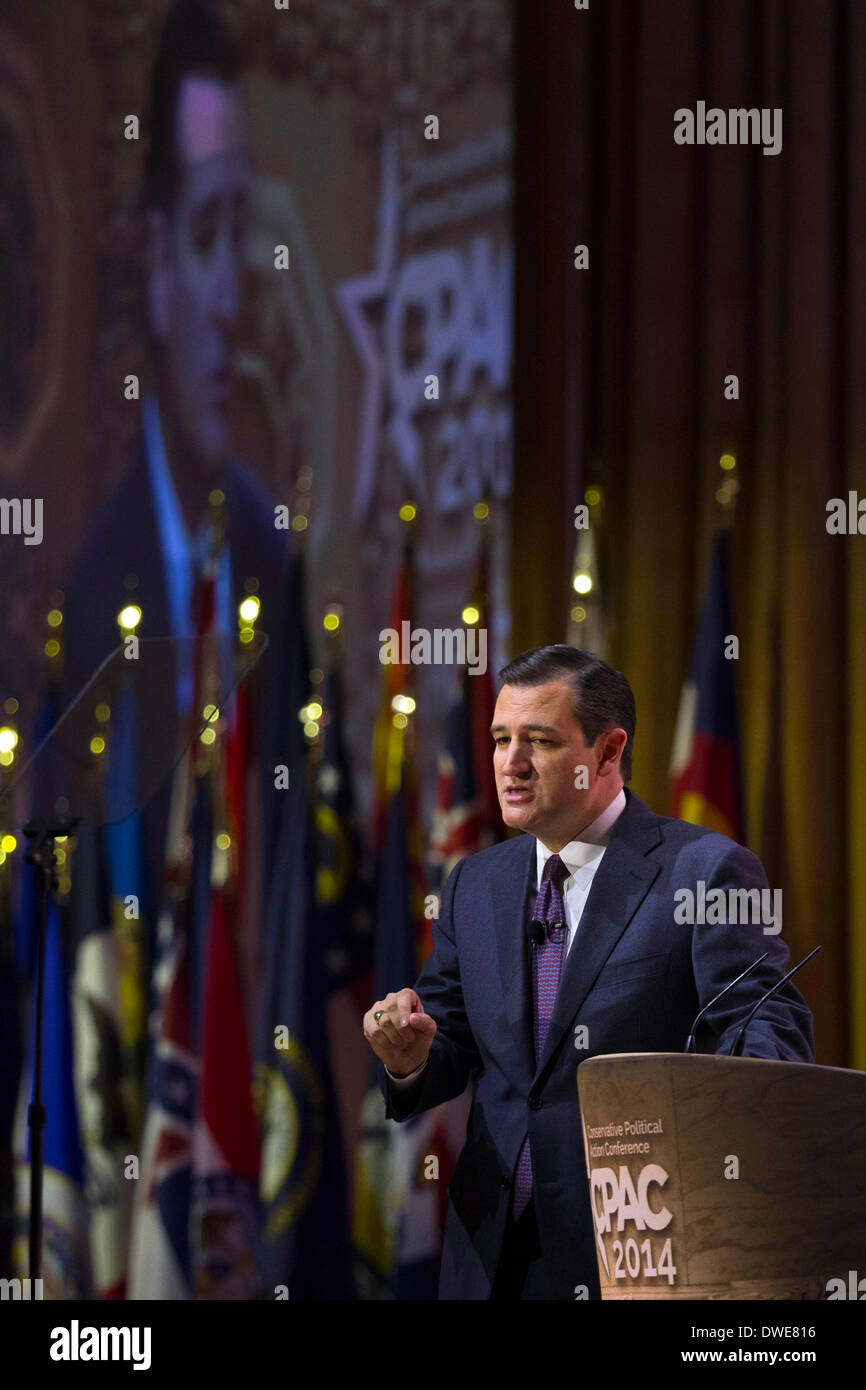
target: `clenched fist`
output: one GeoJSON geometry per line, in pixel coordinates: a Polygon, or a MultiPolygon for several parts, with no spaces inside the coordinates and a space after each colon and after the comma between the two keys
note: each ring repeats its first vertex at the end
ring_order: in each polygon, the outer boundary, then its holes
{"type": "Polygon", "coordinates": [[[395,993],[389,993],[385,999],[374,1004],[363,1018],[363,1032],[372,1049],[394,1076],[404,1076],[413,1071],[426,1061],[437,1026],[434,1020],[424,1012],[421,1002],[414,990],[407,988],[395,993]]]}

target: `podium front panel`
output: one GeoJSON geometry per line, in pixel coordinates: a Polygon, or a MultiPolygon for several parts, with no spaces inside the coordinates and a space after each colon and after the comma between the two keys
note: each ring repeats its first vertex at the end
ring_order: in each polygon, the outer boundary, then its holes
{"type": "Polygon", "coordinates": [[[851,1297],[862,1278],[866,1297],[866,1074],[841,1069],[758,1059],[672,1054],[614,1054],[586,1060],[577,1074],[600,1281],[603,1299],[818,1299],[851,1297]]]}

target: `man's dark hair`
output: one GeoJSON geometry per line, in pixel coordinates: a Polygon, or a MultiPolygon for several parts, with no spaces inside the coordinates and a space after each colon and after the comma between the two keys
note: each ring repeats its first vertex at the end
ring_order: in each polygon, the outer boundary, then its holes
{"type": "Polygon", "coordinates": [[[632,770],[632,748],[636,724],[636,714],[634,696],[626,677],[591,652],[561,644],[523,651],[498,673],[504,685],[531,687],[562,679],[571,686],[574,704],[574,713],[583,730],[585,741],[591,744],[608,729],[623,728],[629,737],[621,755],[620,769],[624,784],[630,781],[632,770]]]}
{"type": "Polygon", "coordinates": [[[212,76],[226,83],[238,80],[241,65],[238,53],[224,24],[210,0],[176,0],[165,20],[154,68],[151,88],[150,139],[144,179],[144,199],[146,207],[158,207],[167,213],[173,208],[179,182],[180,164],[178,155],[176,121],[179,94],[183,80],[192,73],[212,76]]]}

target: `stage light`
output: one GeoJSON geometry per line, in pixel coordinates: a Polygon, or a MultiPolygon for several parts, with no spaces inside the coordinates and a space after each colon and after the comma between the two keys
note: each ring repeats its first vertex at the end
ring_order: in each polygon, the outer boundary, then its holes
{"type": "Polygon", "coordinates": [[[136,605],[132,604],[123,608],[118,615],[117,621],[120,627],[127,631],[134,631],[141,619],[142,614],[140,608],[136,605]]]}

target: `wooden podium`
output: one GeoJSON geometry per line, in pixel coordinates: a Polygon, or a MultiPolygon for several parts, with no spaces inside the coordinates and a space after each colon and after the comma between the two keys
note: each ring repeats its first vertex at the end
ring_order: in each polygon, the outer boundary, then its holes
{"type": "Polygon", "coordinates": [[[577,1080],[603,1299],[866,1299],[866,1073],[814,1065],[721,1056],[634,1053],[593,1057],[578,1066],[577,1080]]]}

